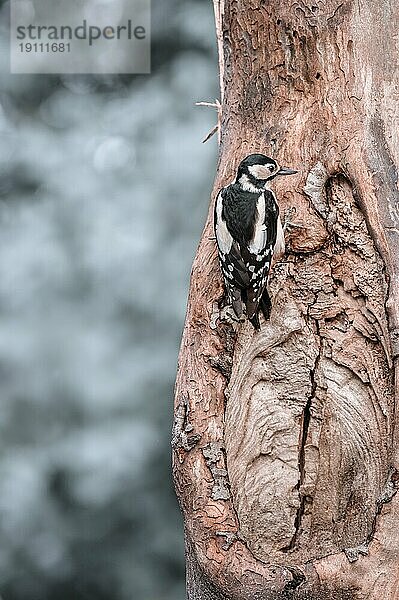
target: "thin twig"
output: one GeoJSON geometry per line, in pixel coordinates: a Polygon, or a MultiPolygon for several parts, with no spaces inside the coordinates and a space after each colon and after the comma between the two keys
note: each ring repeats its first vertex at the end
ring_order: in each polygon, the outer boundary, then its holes
{"type": "Polygon", "coordinates": [[[215,125],[214,127],[207,135],[202,141],[202,143],[206,143],[219,129],[219,125],[215,125]]]}
{"type": "Polygon", "coordinates": [[[202,141],[202,143],[206,143],[216,132],[220,131],[221,111],[221,104],[219,100],[217,99],[216,98],[214,102],[208,102],[204,101],[198,102],[195,103],[196,106],[203,106],[216,109],[218,112],[218,124],[213,127],[212,129],[206,136],[202,141]]]}

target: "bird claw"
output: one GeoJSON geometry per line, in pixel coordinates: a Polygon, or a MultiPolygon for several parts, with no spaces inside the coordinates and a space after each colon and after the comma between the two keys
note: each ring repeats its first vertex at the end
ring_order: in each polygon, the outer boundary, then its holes
{"type": "Polygon", "coordinates": [[[210,324],[211,329],[216,329],[219,322],[224,322],[229,324],[234,325],[245,320],[244,314],[241,318],[238,318],[232,306],[228,304],[222,308],[220,310],[217,305],[214,305],[213,310],[211,317],[210,324]]]}
{"type": "Polygon", "coordinates": [[[220,312],[220,320],[226,322],[230,324],[235,324],[245,319],[243,317],[239,318],[238,318],[232,306],[231,305],[227,305],[221,309],[220,312]]]}

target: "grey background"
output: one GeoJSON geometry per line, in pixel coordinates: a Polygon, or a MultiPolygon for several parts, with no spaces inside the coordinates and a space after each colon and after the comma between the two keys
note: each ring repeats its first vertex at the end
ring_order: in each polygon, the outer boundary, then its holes
{"type": "Polygon", "coordinates": [[[184,600],[184,571],[182,527],[170,477],[170,438],[173,386],[178,348],[184,317],[190,267],[204,221],[216,164],[216,138],[202,146],[201,140],[215,123],[216,116],[211,109],[193,107],[196,100],[212,100],[219,94],[212,5],[211,0],[153,0],[153,73],[149,76],[42,76],[8,75],[8,3],[1,3],[0,28],[0,363],[0,593],[3,600],[184,600]]]}

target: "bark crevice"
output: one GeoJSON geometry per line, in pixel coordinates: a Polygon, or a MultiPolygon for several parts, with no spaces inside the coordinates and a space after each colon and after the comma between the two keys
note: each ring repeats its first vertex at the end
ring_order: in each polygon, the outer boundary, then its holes
{"type": "Polygon", "coordinates": [[[303,489],[306,479],[306,447],[311,419],[312,402],[316,399],[317,383],[316,379],[321,356],[319,352],[316,358],[314,368],[310,370],[311,388],[311,394],[303,410],[302,421],[302,425],[300,433],[298,457],[298,462],[299,478],[297,486],[300,502],[294,523],[295,530],[292,538],[288,546],[282,548],[282,552],[287,552],[291,551],[296,547],[301,531],[302,523],[302,519],[305,512],[306,504],[312,498],[303,489]]]}

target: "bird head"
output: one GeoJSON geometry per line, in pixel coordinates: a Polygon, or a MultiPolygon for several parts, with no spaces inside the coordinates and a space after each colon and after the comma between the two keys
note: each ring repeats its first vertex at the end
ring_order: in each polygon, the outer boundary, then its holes
{"type": "Polygon", "coordinates": [[[258,191],[263,189],[267,186],[268,182],[278,176],[295,174],[299,171],[284,167],[282,167],[273,159],[262,154],[251,154],[241,161],[237,171],[236,183],[240,184],[243,189],[250,191],[258,191]]]}

